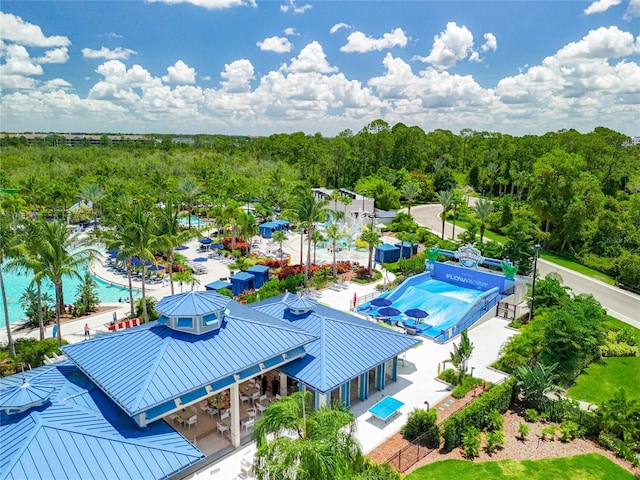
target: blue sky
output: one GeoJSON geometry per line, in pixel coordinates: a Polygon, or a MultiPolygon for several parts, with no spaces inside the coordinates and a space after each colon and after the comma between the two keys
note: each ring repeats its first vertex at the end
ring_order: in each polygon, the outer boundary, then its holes
{"type": "Polygon", "coordinates": [[[375,119],[420,126],[427,132],[440,128],[458,132],[463,128],[523,135],[572,128],[585,132],[602,125],[633,136],[640,135],[640,0],[554,1],[281,1],[226,0],[50,1],[3,1],[0,8],[0,128],[4,131],[267,134],[300,131],[332,136],[348,128],[356,132],[375,119]]]}

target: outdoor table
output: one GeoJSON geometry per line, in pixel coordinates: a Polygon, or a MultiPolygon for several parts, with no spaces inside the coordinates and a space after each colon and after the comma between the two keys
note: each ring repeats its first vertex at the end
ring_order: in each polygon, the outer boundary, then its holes
{"type": "Polygon", "coordinates": [[[368,410],[372,415],[372,416],[381,420],[386,423],[393,417],[404,404],[404,403],[396,399],[391,396],[386,396],[381,400],[374,405],[368,410]]]}

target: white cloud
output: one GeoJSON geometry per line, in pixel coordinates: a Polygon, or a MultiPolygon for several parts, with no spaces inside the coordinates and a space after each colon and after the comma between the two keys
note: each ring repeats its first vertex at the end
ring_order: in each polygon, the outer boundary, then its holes
{"type": "Polygon", "coordinates": [[[181,84],[191,84],[195,83],[196,77],[196,73],[194,68],[190,67],[181,60],[178,60],[174,65],[167,68],[168,75],[162,77],[163,82],[167,82],[181,84]]]}
{"type": "Polygon", "coordinates": [[[294,45],[285,37],[272,36],[261,41],[257,42],[257,46],[263,51],[271,51],[277,53],[287,53],[291,51],[294,45]]]}
{"type": "Polygon", "coordinates": [[[250,6],[255,7],[257,6],[255,0],[145,0],[149,3],[164,3],[172,5],[185,3],[211,10],[224,9],[242,6],[250,6]]]}
{"type": "Polygon", "coordinates": [[[292,27],[290,27],[283,30],[283,33],[288,36],[299,36],[300,34],[296,32],[296,29],[292,27]]]}
{"type": "Polygon", "coordinates": [[[72,85],[64,79],[56,78],[43,83],[40,89],[43,91],[68,90],[71,89],[72,85]]]}
{"type": "Polygon", "coordinates": [[[117,60],[110,60],[97,67],[96,72],[104,76],[104,82],[111,84],[117,87],[131,88],[140,87],[147,87],[161,84],[160,80],[155,78],[145,69],[139,65],[135,65],[127,70],[126,65],[117,60]]]}
{"type": "Polygon", "coordinates": [[[477,63],[481,63],[482,61],[478,53],[479,52],[473,51],[469,57],[469,61],[472,62],[477,63]]]}
{"type": "Polygon", "coordinates": [[[3,55],[5,58],[5,63],[0,65],[0,76],[5,75],[17,75],[21,76],[42,75],[43,71],[42,67],[35,61],[30,56],[26,48],[20,45],[4,45],[3,43],[2,48],[3,55]]]}
{"type": "Polygon", "coordinates": [[[131,49],[126,48],[118,47],[112,50],[104,46],[102,46],[99,50],[95,50],[88,48],[82,48],[82,54],[84,58],[103,58],[109,60],[124,60],[128,59],[132,55],[138,54],[137,52],[131,49]]]}
{"type": "Polygon", "coordinates": [[[602,13],[608,10],[608,9],[621,3],[622,0],[596,0],[584,10],[585,15],[590,15],[596,13],[602,13]]]}
{"type": "Polygon", "coordinates": [[[634,18],[640,17],[640,0],[630,0],[626,11],[623,17],[624,20],[630,22],[634,18]]]}
{"type": "Polygon", "coordinates": [[[225,70],[221,73],[221,77],[225,80],[221,81],[223,91],[231,93],[238,93],[249,92],[251,88],[250,82],[254,79],[254,68],[250,61],[245,59],[241,59],[225,65],[225,70]]]}
{"type": "Polygon", "coordinates": [[[20,17],[8,13],[0,12],[0,23],[3,27],[0,30],[0,39],[31,47],[62,47],[71,45],[70,40],[64,36],[52,36],[46,37],[43,33],[40,27],[26,22],[20,17]]]}
{"type": "Polygon", "coordinates": [[[352,28],[351,25],[341,22],[342,23],[338,23],[332,26],[329,32],[332,34],[336,33],[338,31],[343,28],[350,29],[352,28]]]}
{"type": "Polygon", "coordinates": [[[340,50],[344,52],[350,53],[354,52],[361,53],[372,51],[380,51],[384,49],[389,49],[397,46],[406,47],[408,39],[404,31],[400,28],[396,28],[390,33],[385,33],[382,38],[377,39],[367,36],[363,33],[358,31],[350,34],[347,39],[347,44],[341,47],[340,50]]]}
{"type": "Polygon", "coordinates": [[[286,13],[290,11],[297,14],[301,14],[308,10],[312,8],[312,5],[306,4],[301,6],[297,6],[293,0],[289,0],[288,4],[281,4],[280,7],[281,12],[286,13]]]}
{"type": "Polygon", "coordinates": [[[40,57],[33,58],[34,63],[43,64],[62,64],[67,62],[69,58],[68,51],[67,47],[60,47],[45,52],[44,56],[40,57]]]}
{"type": "Polygon", "coordinates": [[[571,42],[559,50],[556,55],[557,58],[566,60],[575,59],[604,58],[615,58],[634,54],[640,52],[640,42],[635,42],[632,33],[621,31],[616,25],[608,28],[603,27],[589,31],[587,35],[577,42],[571,42]]]}
{"type": "Polygon", "coordinates": [[[437,70],[444,70],[453,66],[460,60],[465,59],[473,46],[473,34],[464,26],[459,27],[455,22],[449,22],[445,31],[434,37],[434,42],[430,54],[426,57],[415,57],[415,59],[432,64],[437,70]]]}
{"type": "Polygon", "coordinates": [[[283,69],[290,72],[307,72],[330,73],[339,70],[334,66],[330,66],[326,59],[326,56],[321,45],[317,41],[313,41],[302,49],[299,55],[291,60],[291,64],[288,66],[283,66],[283,69]]]}
{"type": "Polygon", "coordinates": [[[482,52],[486,52],[490,50],[495,51],[496,51],[497,47],[497,40],[494,34],[490,33],[485,33],[484,35],[485,43],[481,46],[481,50],[482,52]]]}

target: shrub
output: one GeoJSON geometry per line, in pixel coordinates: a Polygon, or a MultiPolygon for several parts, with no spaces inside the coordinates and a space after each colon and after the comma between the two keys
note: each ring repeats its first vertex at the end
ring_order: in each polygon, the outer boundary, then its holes
{"type": "Polygon", "coordinates": [[[540,416],[539,412],[537,410],[532,408],[529,408],[525,410],[524,415],[525,420],[532,423],[537,422],[540,416]]]}
{"type": "Polygon", "coordinates": [[[466,395],[474,386],[482,384],[483,380],[469,376],[465,376],[459,384],[453,389],[452,394],[453,398],[464,398],[466,395]]]}
{"type": "Polygon", "coordinates": [[[518,431],[521,441],[525,441],[530,431],[530,428],[526,423],[520,422],[518,427],[518,431]]]}
{"type": "Polygon", "coordinates": [[[557,430],[557,426],[555,424],[551,424],[541,429],[541,439],[543,440],[547,440],[547,436],[551,441],[554,441],[557,430]]]}
{"type": "Polygon", "coordinates": [[[492,431],[486,433],[486,440],[485,451],[489,454],[493,454],[496,450],[504,447],[506,439],[505,438],[505,434],[500,430],[496,431],[492,431]]]}
{"type": "Polygon", "coordinates": [[[630,462],[637,467],[640,463],[640,462],[637,456],[631,448],[613,434],[605,430],[600,432],[598,439],[599,444],[605,448],[616,453],[617,456],[630,462]]]}
{"type": "Polygon", "coordinates": [[[502,430],[504,423],[504,419],[501,413],[496,410],[491,410],[486,416],[485,421],[487,430],[494,432],[502,430]]]}
{"type": "Polygon", "coordinates": [[[477,457],[479,453],[481,441],[480,434],[480,430],[475,427],[468,427],[464,432],[462,436],[462,444],[463,448],[466,458],[471,459],[477,457]]]}
{"type": "Polygon", "coordinates": [[[568,442],[578,437],[581,433],[581,429],[579,425],[575,422],[571,421],[564,421],[560,426],[560,440],[564,442],[568,442]]]}
{"type": "Polygon", "coordinates": [[[446,368],[448,369],[443,370],[438,377],[440,379],[448,383],[453,385],[457,385],[459,378],[457,370],[450,368],[446,368]]]}
{"type": "Polygon", "coordinates": [[[436,409],[427,410],[421,409],[414,409],[409,415],[406,424],[402,427],[402,432],[407,439],[411,441],[423,435],[421,443],[432,448],[436,448],[439,444],[439,427],[436,425],[438,413],[436,409]]]}
{"type": "Polygon", "coordinates": [[[445,450],[450,450],[461,444],[463,432],[467,427],[471,426],[481,429],[486,425],[486,415],[492,410],[496,410],[503,413],[507,410],[511,402],[514,388],[514,379],[509,379],[503,383],[492,387],[481,396],[458,412],[455,413],[444,422],[442,426],[443,430],[444,446],[445,450]]]}

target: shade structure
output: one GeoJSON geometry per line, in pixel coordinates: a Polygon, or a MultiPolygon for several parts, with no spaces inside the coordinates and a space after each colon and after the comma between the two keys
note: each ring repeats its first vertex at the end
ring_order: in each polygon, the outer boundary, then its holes
{"type": "MultiPolygon", "coordinates": [[[[130,259],[132,265],[137,267],[142,265],[142,264],[141,260],[137,257],[131,257],[131,261],[130,259]]],[[[152,265],[152,264],[153,263],[148,260],[147,259],[144,263],[146,267],[147,266],[152,265]]]]}
{"type": "Polygon", "coordinates": [[[50,395],[56,389],[50,386],[33,385],[24,380],[23,385],[9,387],[0,391],[0,410],[4,411],[10,414],[20,413],[31,408],[40,406],[49,399],[50,395]]]}
{"type": "Polygon", "coordinates": [[[181,245],[177,247],[173,250],[180,251],[185,250],[189,248],[189,247],[185,245],[181,245]]]}
{"type": "Polygon", "coordinates": [[[231,288],[232,284],[221,280],[217,280],[215,281],[205,285],[205,289],[208,290],[220,290],[226,288],[231,288]]]}
{"type": "Polygon", "coordinates": [[[109,257],[110,258],[115,259],[117,256],[119,252],[119,250],[117,249],[112,249],[107,252],[109,257]]]}
{"type": "Polygon", "coordinates": [[[207,258],[205,257],[197,257],[192,260],[194,262],[206,262],[207,260],[207,258]]]}
{"type": "Polygon", "coordinates": [[[407,316],[414,318],[419,319],[427,318],[429,315],[427,312],[421,309],[417,308],[411,308],[413,309],[409,309],[404,312],[407,316]]]}
{"type": "Polygon", "coordinates": [[[163,270],[166,268],[162,265],[152,265],[146,270],[152,271],[156,271],[163,270]]]}
{"type": "Polygon", "coordinates": [[[224,247],[224,245],[220,243],[213,243],[215,244],[211,244],[210,247],[212,249],[223,249],[224,247]]]}
{"type": "Polygon", "coordinates": [[[386,298],[379,297],[374,299],[370,302],[370,303],[375,306],[382,307],[386,307],[391,305],[392,301],[386,298]]]}
{"type": "Polygon", "coordinates": [[[378,316],[388,317],[392,317],[397,316],[401,314],[401,311],[395,308],[391,307],[383,307],[378,310],[378,316]]]}
{"type": "Polygon", "coordinates": [[[198,242],[203,245],[209,245],[213,243],[213,240],[209,237],[205,237],[198,242]]]}
{"type": "Polygon", "coordinates": [[[259,265],[257,264],[247,269],[247,273],[249,273],[255,276],[253,288],[257,289],[261,287],[261,286],[269,280],[269,267],[264,265],[259,265]]]}

